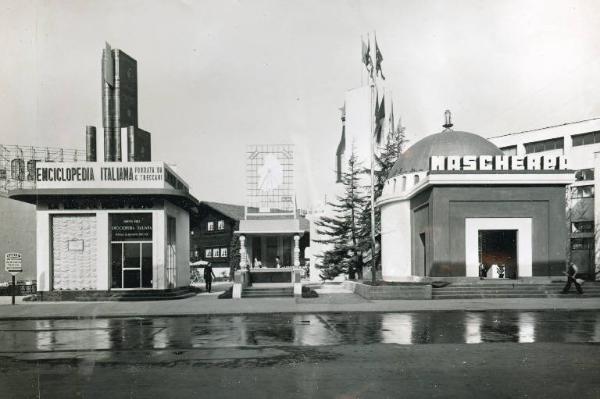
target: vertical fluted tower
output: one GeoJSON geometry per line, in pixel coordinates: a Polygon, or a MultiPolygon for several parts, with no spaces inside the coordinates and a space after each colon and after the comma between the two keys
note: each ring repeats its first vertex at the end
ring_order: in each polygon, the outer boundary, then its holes
{"type": "Polygon", "coordinates": [[[107,43],[102,56],[102,100],[104,139],[104,161],[122,161],[121,150],[121,127],[138,127],[137,94],[137,61],[119,49],[112,49],[107,43]]]}

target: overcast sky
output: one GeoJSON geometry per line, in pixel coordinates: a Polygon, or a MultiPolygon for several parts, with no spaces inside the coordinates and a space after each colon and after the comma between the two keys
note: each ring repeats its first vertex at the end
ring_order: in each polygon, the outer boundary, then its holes
{"type": "Polygon", "coordinates": [[[138,60],[139,126],[152,133],[154,159],[175,163],[198,199],[244,203],[245,149],[248,144],[295,143],[299,205],[306,207],[321,197],[333,180],[334,155],[341,129],[338,109],[343,103],[345,90],[361,85],[360,36],[376,30],[389,90],[393,93],[396,114],[401,116],[411,142],[440,130],[445,108],[453,111],[455,128],[489,136],[600,116],[600,1],[348,1],[249,1],[167,1],[52,1],[0,0],[0,143],[85,148],[85,125],[101,125],[100,59],[105,40],[138,60]]]}

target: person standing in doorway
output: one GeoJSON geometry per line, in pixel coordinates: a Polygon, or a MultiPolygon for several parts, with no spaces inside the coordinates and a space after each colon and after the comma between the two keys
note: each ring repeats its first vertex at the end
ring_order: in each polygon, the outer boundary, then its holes
{"type": "Polygon", "coordinates": [[[211,265],[209,262],[205,267],[204,270],[204,277],[206,289],[209,294],[211,291],[213,278],[216,278],[211,265]]]}
{"type": "Polygon", "coordinates": [[[275,268],[279,268],[283,267],[281,265],[281,261],[279,257],[277,256],[275,259],[275,268]]]}
{"type": "Polygon", "coordinates": [[[569,292],[572,284],[574,283],[576,289],[579,294],[583,294],[583,291],[576,277],[578,270],[577,266],[574,263],[570,262],[566,273],[567,277],[567,282],[565,286],[562,291],[563,295],[569,292]]]}

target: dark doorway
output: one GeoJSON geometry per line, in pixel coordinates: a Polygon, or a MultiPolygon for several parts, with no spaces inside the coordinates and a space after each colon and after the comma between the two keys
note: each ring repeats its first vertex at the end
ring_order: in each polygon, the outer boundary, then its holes
{"type": "Polygon", "coordinates": [[[517,230],[480,230],[478,238],[479,240],[479,260],[484,266],[487,271],[487,277],[494,277],[491,272],[490,268],[494,265],[498,265],[498,277],[502,278],[517,279],[517,230]]]}
{"type": "Polygon", "coordinates": [[[426,237],[426,233],[420,233],[419,236],[420,240],[419,241],[420,244],[417,251],[416,258],[417,262],[416,263],[416,267],[417,275],[427,276],[427,252],[426,237]]]}

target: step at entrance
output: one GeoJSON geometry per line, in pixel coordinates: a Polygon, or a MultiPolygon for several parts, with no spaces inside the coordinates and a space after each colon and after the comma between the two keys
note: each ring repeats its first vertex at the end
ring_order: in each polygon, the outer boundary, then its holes
{"type": "Polygon", "coordinates": [[[294,296],[292,287],[265,288],[258,288],[248,287],[243,289],[242,294],[242,298],[256,298],[279,297],[292,297],[294,296]]]}
{"type": "Polygon", "coordinates": [[[491,283],[479,284],[475,283],[471,284],[451,284],[444,287],[432,289],[432,299],[476,299],[499,298],[549,298],[562,297],[566,298],[575,297],[600,297],[600,283],[596,282],[585,282],[583,286],[584,295],[577,294],[573,285],[569,294],[560,294],[565,283],[536,284],[525,283],[505,284],[489,284],[491,283]]]}

